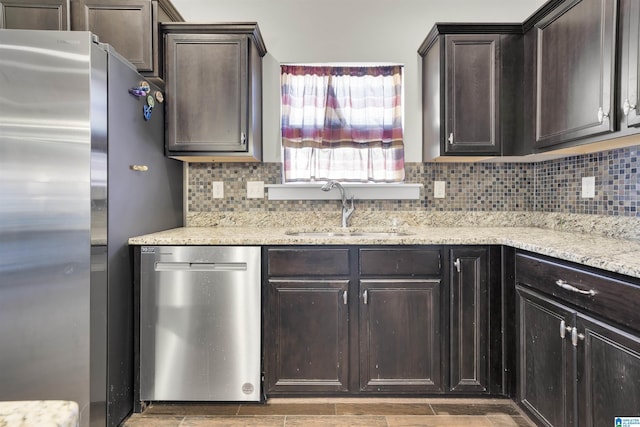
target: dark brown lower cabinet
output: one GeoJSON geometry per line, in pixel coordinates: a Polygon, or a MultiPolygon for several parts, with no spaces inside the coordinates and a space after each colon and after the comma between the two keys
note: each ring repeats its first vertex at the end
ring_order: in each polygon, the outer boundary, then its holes
{"type": "Polygon", "coordinates": [[[266,274],[265,335],[265,392],[269,395],[288,395],[441,393],[443,380],[442,341],[443,317],[440,311],[444,301],[441,281],[443,249],[439,247],[396,247],[374,246],[360,247],[309,246],[305,247],[269,247],[265,249],[266,274]]]}
{"type": "Polygon", "coordinates": [[[609,323],[601,321],[527,288],[517,285],[519,353],[518,368],[518,400],[534,417],[539,424],[547,426],[599,426],[614,425],[615,417],[638,416],[640,408],[640,337],[629,333],[609,323]]]}
{"type": "Polygon", "coordinates": [[[353,250],[343,247],[314,246],[310,247],[286,247],[267,247],[264,252],[264,260],[266,275],[264,349],[265,375],[264,389],[267,394],[314,394],[341,393],[349,390],[350,336],[350,298],[353,250]]]}
{"type": "Polygon", "coordinates": [[[265,345],[269,350],[266,354],[271,368],[267,374],[267,391],[303,392],[313,390],[320,392],[338,392],[348,390],[349,341],[348,336],[349,314],[347,299],[349,280],[269,280],[269,341],[265,345]]]}
{"type": "Polygon", "coordinates": [[[441,284],[439,279],[389,279],[385,280],[363,279],[360,283],[360,295],[362,299],[360,307],[360,390],[364,392],[370,391],[383,392],[438,392],[442,390],[441,381],[441,364],[440,355],[441,341],[440,326],[441,284]]]}
{"type": "Polygon", "coordinates": [[[553,426],[575,426],[574,402],[576,391],[576,356],[576,348],[570,345],[561,336],[561,325],[575,325],[575,313],[563,306],[520,287],[517,287],[517,304],[519,349],[517,373],[518,377],[518,400],[539,421],[544,425],[553,426]]]}
{"type": "Polygon", "coordinates": [[[627,333],[606,323],[578,314],[577,325],[579,344],[577,355],[578,377],[578,425],[587,426],[601,426],[612,425],[615,417],[625,416],[640,417],[640,336],[627,333]]]}
{"type": "Polygon", "coordinates": [[[265,248],[265,322],[264,339],[265,393],[269,395],[325,395],[336,394],[385,395],[472,394],[503,393],[502,380],[502,309],[500,281],[500,248],[487,246],[362,246],[274,246],[265,248]]]}
{"type": "Polygon", "coordinates": [[[476,392],[487,392],[489,388],[489,295],[490,247],[456,247],[450,249],[451,270],[450,277],[450,320],[449,324],[450,342],[450,391],[463,393],[476,392]]]}

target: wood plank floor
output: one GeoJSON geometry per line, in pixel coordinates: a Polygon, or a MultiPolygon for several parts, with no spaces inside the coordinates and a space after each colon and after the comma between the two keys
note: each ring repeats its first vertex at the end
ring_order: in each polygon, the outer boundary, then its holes
{"type": "Polygon", "coordinates": [[[535,426],[512,401],[504,399],[475,399],[415,398],[392,399],[380,398],[340,398],[288,399],[269,399],[266,404],[152,404],[141,414],[133,414],[122,426],[127,427],[202,427],[206,426],[251,427],[347,427],[355,426],[378,427],[435,427],[439,426],[454,427],[458,426],[499,427],[515,426],[522,427],[531,427],[535,426]]]}

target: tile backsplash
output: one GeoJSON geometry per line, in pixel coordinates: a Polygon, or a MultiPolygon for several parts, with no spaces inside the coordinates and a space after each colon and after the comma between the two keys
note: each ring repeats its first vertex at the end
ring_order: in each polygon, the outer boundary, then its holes
{"type": "MultiPolygon", "coordinates": [[[[638,172],[638,146],[533,163],[406,163],[406,181],[424,184],[422,199],[413,201],[389,201],[361,200],[356,203],[360,211],[409,211],[546,212],[576,214],[590,214],[640,217],[638,210],[640,178],[638,172]],[[581,198],[582,177],[595,176],[595,198],[581,198]],[[433,199],[433,181],[446,181],[446,198],[433,199]]],[[[188,173],[188,212],[244,212],[313,211],[332,212],[337,209],[335,201],[277,201],[246,198],[246,181],[263,181],[267,184],[281,183],[281,163],[190,163],[188,173]],[[213,181],[224,181],[224,199],[214,199],[211,195],[213,181]]]]}

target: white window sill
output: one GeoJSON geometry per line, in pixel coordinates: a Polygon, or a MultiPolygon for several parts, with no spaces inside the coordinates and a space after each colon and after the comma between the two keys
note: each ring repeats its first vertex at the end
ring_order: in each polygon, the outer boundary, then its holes
{"type": "MultiPolygon", "coordinates": [[[[415,183],[377,183],[373,184],[361,183],[342,183],[346,194],[347,198],[353,197],[357,200],[419,200],[421,191],[423,184],[415,183]]],[[[289,184],[271,184],[265,185],[268,195],[268,200],[329,200],[340,199],[340,194],[339,190],[335,188],[329,191],[321,191],[322,183],[291,183],[289,184]]]]}

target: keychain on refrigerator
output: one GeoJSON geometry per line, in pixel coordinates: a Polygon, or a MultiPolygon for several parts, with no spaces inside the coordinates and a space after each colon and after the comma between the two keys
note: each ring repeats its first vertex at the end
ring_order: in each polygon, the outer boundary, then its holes
{"type": "Polygon", "coordinates": [[[145,81],[141,81],[137,87],[132,87],[134,88],[129,89],[129,93],[130,93],[135,96],[140,97],[147,96],[150,90],[150,88],[149,83],[145,81]]]}
{"type": "Polygon", "coordinates": [[[147,121],[151,119],[152,111],[153,108],[151,106],[145,105],[143,107],[143,116],[146,122],[147,121]]]}

